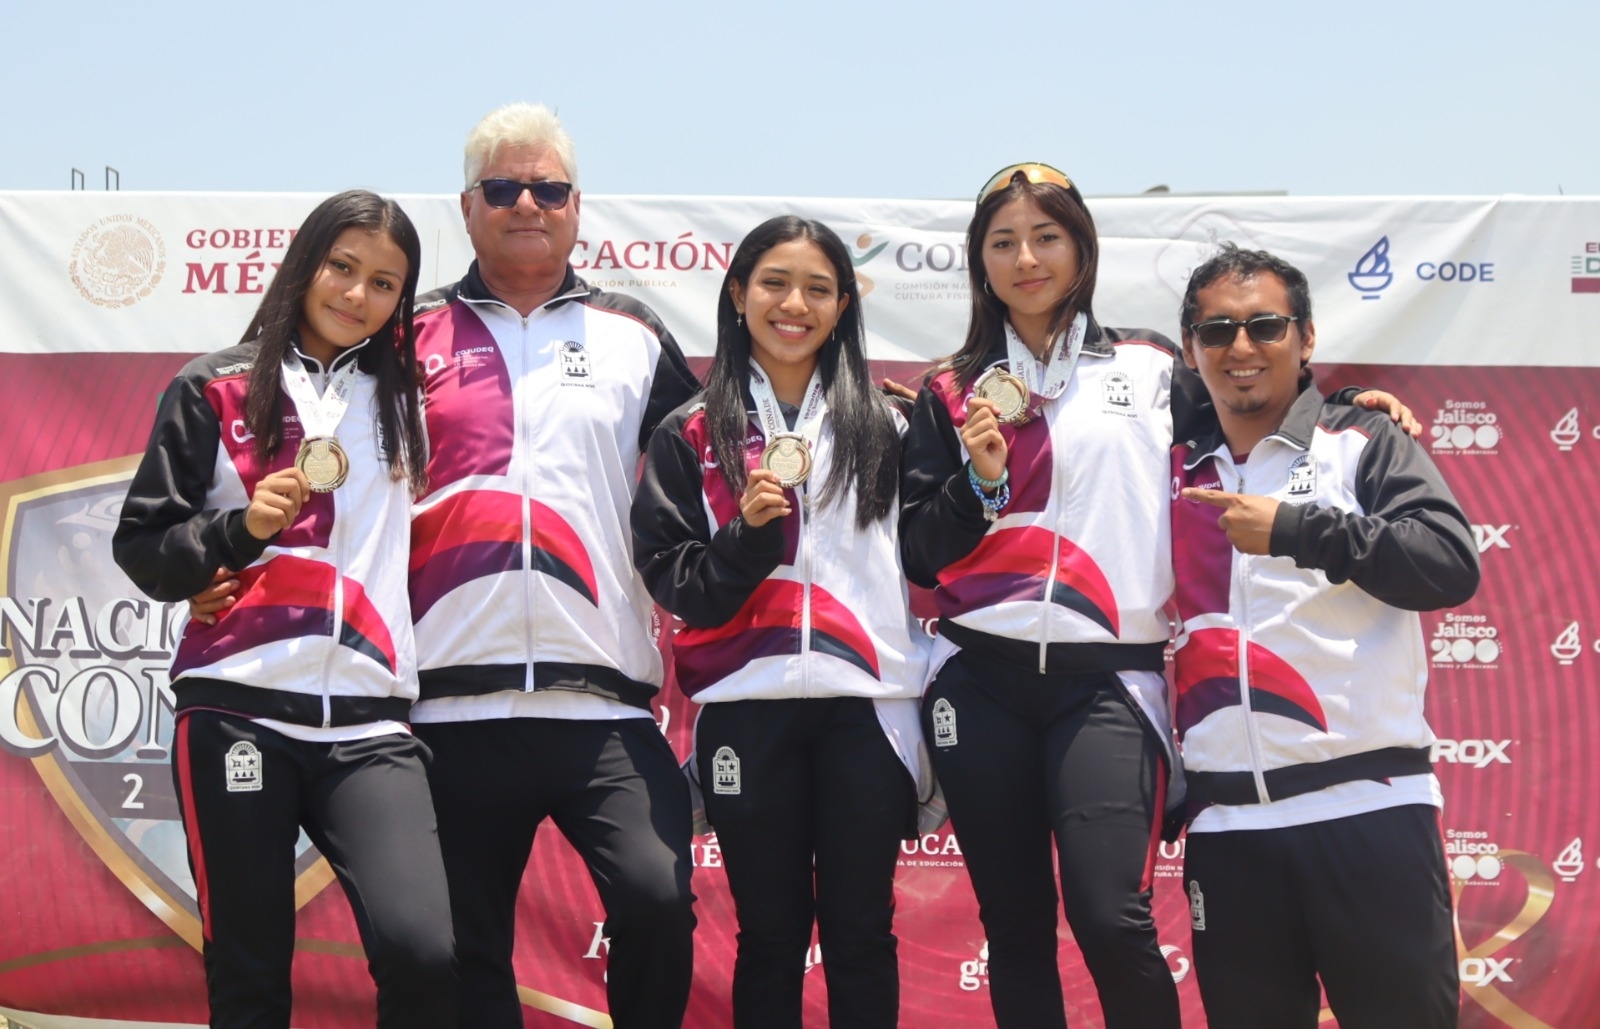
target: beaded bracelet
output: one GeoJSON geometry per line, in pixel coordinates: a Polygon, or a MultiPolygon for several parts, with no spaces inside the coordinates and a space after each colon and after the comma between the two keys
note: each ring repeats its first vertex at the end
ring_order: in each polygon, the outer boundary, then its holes
{"type": "Polygon", "coordinates": [[[986,490],[996,490],[1007,483],[1009,478],[1009,467],[1003,467],[1001,476],[995,479],[987,479],[979,474],[970,460],[966,463],[969,479],[976,485],[986,490]]]}
{"type": "Polygon", "coordinates": [[[1001,478],[994,480],[985,479],[979,475],[969,461],[968,466],[968,476],[974,491],[984,509],[984,517],[986,521],[993,522],[997,519],[998,513],[1006,507],[1009,502],[1011,495],[1008,483],[1009,469],[1003,470],[1001,478]],[[991,498],[984,490],[999,489],[991,498]]]}

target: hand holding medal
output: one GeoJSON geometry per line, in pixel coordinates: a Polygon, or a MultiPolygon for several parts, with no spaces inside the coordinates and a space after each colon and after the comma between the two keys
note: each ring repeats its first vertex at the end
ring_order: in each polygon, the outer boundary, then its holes
{"type": "Polygon", "coordinates": [[[975,394],[968,399],[966,420],[961,429],[961,438],[975,471],[985,479],[999,480],[1005,471],[1008,454],[1008,446],[1000,430],[1001,420],[995,402],[975,394]]]}
{"type": "Polygon", "coordinates": [[[305,474],[296,467],[273,472],[259,480],[251,500],[245,511],[245,528],[253,537],[263,540],[270,539],[293,523],[311,492],[311,486],[305,474]]]}
{"type": "Polygon", "coordinates": [[[750,471],[747,481],[745,491],[740,501],[741,516],[749,527],[758,528],[777,518],[789,515],[792,510],[785,492],[785,487],[780,484],[778,473],[764,467],[750,471]]]}

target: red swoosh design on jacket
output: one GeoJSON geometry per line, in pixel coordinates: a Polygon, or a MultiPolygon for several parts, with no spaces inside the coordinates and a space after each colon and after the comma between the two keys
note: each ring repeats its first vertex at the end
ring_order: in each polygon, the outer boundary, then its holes
{"type": "MultiPolygon", "coordinates": [[[[1007,601],[1038,601],[1046,598],[1046,576],[1057,538],[1049,529],[1029,526],[992,531],[962,560],[952,563],[939,573],[940,589],[936,595],[942,615],[958,615],[1007,601]]],[[[1080,613],[1115,636],[1119,635],[1120,617],[1114,593],[1105,575],[1089,555],[1066,538],[1059,538],[1059,553],[1049,583],[1048,601],[1080,613]]]]}
{"type": "MultiPolygon", "coordinates": [[[[410,564],[410,585],[413,619],[420,619],[443,597],[471,580],[522,569],[522,497],[497,491],[475,490],[451,496],[413,519],[410,564]]],[[[597,604],[598,589],[593,564],[575,530],[551,508],[536,501],[527,500],[532,524],[532,569],[564,582],[592,604],[597,604]]]]}
{"type": "MultiPolygon", "coordinates": [[[[332,635],[334,619],[331,606],[335,582],[335,570],[328,564],[284,554],[238,573],[239,588],[235,605],[219,612],[215,626],[190,621],[175,656],[172,674],[208,665],[263,644],[305,637],[332,635]]],[[[346,577],[339,643],[367,656],[393,674],[396,666],[395,648],[389,629],[359,582],[346,577]]]]}
{"type": "MultiPolygon", "coordinates": [[[[1193,631],[1175,655],[1175,680],[1177,691],[1177,723],[1180,736],[1214,712],[1241,703],[1238,651],[1239,633],[1236,629],[1212,628],[1193,631]]],[[[1312,688],[1286,660],[1252,641],[1247,647],[1252,711],[1292,719],[1327,733],[1326,714],[1312,688]]]]}
{"type": "MultiPolygon", "coordinates": [[[[761,657],[799,654],[805,587],[794,581],[769,579],[761,582],[733,618],[722,625],[709,628],[684,627],[674,638],[674,664],[679,685],[690,696],[734,674],[751,661],[761,657]]],[[[820,586],[811,586],[811,650],[846,661],[880,680],[876,649],[857,619],[845,606],[820,586]]]]}

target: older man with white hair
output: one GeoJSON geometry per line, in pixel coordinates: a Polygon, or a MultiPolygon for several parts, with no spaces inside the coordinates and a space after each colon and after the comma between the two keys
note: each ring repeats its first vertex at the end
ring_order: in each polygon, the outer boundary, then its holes
{"type": "Polygon", "coordinates": [[[603,900],[610,943],[607,989],[617,1029],[681,1024],[692,974],[691,815],[686,784],[650,710],[664,671],[650,628],[651,600],[633,566],[628,516],[639,455],[659,420],[699,389],[676,342],[652,311],[637,301],[587,286],[568,263],[578,234],[580,197],[573,142],[546,106],[518,103],[491,112],[468,135],[461,209],[477,257],[460,282],[419,298],[417,353],[425,371],[426,419],[431,448],[427,491],[415,505],[410,576],[421,683],[414,730],[435,752],[430,774],[449,883],[461,977],[461,1025],[484,1029],[523,1025],[512,960],[517,895],[537,827],[549,817],[583,858],[603,900]]]}

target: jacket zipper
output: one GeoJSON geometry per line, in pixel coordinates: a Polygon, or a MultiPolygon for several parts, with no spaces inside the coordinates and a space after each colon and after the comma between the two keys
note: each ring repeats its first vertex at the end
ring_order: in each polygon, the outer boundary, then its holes
{"type": "MultiPolygon", "coordinates": [[[[1250,560],[1248,555],[1235,552],[1233,561],[1239,595],[1239,607],[1237,655],[1239,674],[1241,708],[1246,722],[1246,737],[1250,751],[1251,769],[1260,803],[1268,803],[1270,799],[1265,782],[1259,730],[1251,702],[1250,670],[1248,657],[1250,638],[1250,603],[1247,568],[1250,560]]],[[[1233,491],[1241,493],[1247,492],[1244,473],[1236,469],[1237,484],[1233,491]]]]}
{"type": "Polygon", "coordinates": [[[329,728],[331,724],[331,687],[332,665],[339,652],[343,623],[343,549],[344,519],[339,517],[336,499],[330,498],[335,507],[332,536],[334,581],[332,603],[332,644],[323,665],[322,700],[322,728],[329,728]]]}
{"type": "MultiPolygon", "coordinates": [[[[1038,665],[1039,674],[1046,674],[1052,597],[1060,555],[1061,541],[1065,526],[1064,487],[1060,479],[1062,473],[1059,461],[1051,461],[1051,495],[1046,502],[1058,502],[1058,511],[1052,531],[1052,548],[1049,564],[1044,571],[1038,665]]],[[[1053,426],[1045,412],[1041,411],[1039,416],[1047,419],[1047,427],[1053,436],[1053,426]]]]}
{"type": "Polygon", "coordinates": [[[807,486],[802,482],[795,490],[796,502],[796,515],[800,521],[799,542],[802,558],[802,567],[801,655],[801,697],[809,697],[809,684],[812,612],[812,551],[809,538],[810,527],[807,519],[804,498],[807,486]]]}
{"type": "MultiPolygon", "coordinates": [[[[535,627],[536,621],[534,612],[535,602],[533,548],[532,484],[531,477],[533,458],[531,419],[522,418],[517,408],[518,389],[512,388],[513,421],[525,435],[523,439],[525,457],[521,471],[521,488],[519,500],[522,525],[522,563],[524,572],[521,578],[523,588],[525,639],[526,655],[524,692],[531,693],[535,690],[534,659],[536,651],[535,627]]],[[[512,380],[514,384],[527,373],[528,333],[529,317],[519,315],[522,333],[518,357],[520,364],[517,375],[512,380]]]]}

